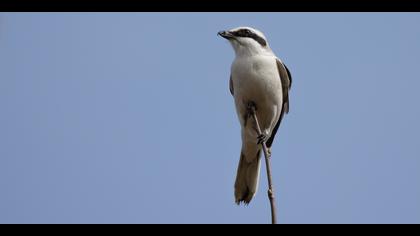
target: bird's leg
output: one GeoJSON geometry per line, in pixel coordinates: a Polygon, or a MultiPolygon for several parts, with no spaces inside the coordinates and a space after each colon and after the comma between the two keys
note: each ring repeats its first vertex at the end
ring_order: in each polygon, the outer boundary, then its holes
{"type": "MultiPolygon", "coordinates": [[[[248,113],[247,111],[248,118],[252,117],[256,112],[257,108],[256,109],[256,105],[253,101],[249,101],[251,102],[248,102],[247,107],[248,113]]],[[[268,135],[264,134],[263,132],[259,133],[257,129],[256,130],[258,135],[257,140],[257,144],[262,144],[262,143],[267,141],[268,139],[268,135]]]]}
{"type": "Polygon", "coordinates": [[[255,103],[251,101],[247,102],[249,103],[244,102],[245,105],[246,103],[247,109],[246,107],[246,111],[243,115],[244,125],[245,128],[247,126],[248,120],[248,119],[252,118],[253,115],[256,109],[255,103]]]}
{"type": "Polygon", "coordinates": [[[247,105],[247,113],[248,117],[252,117],[253,115],[256,111],[257,110],[256,105],[253,101],[249,101],[247,105]]]}
{"type": "Polygon", "coordinates": [[[246,106],[247,106],[247,111],[244,118],[245,122],[245,126],[247,125],[248,121],[248,119],[252,118],[252,117],[256,110],[256,106],[254,102],[253,101],[249,101],[246,106]]]}

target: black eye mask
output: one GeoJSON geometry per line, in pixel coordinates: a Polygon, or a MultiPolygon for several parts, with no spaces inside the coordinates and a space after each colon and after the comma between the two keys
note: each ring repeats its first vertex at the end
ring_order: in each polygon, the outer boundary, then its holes
{"type": "Polygon", "coordinates": [[[263,47],[267,45],[267,44],[266,40],[249,30],[247,29],[242,29],[231,33],[235,36],[238,37],[248,37],[253,39],[259,43],[263,47]]]}

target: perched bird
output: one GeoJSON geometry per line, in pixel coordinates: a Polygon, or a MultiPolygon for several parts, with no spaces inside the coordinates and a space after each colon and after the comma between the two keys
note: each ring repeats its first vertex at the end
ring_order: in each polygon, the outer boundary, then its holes
{"type": "Polygon", "coordinates": [[[234,98],[236,110],[241,125],[242,147],[237,172],[235,184],[235,201],[238,205],[242,202],[248,205],[256,192],[258,187],[260,167],[261,143],[265,142],[270,154],[273,141],[285,113],[289,112],[289,98],[288,94],[291,86],[292,80],[290,72],[283,62],[274,54],[270,47],[264,34],[256,29],[249,27],[240,27],[225,31],[220,31],[218,34],[229,41],[235,52],[235,58],[231,66],[231,73],[229,83],[230,92],[234,98]],[[257,118],[263,134],[259,137],[256,129],[256,125],[250,114],[249,109],[251,106],[255,106],[257,118]]]}

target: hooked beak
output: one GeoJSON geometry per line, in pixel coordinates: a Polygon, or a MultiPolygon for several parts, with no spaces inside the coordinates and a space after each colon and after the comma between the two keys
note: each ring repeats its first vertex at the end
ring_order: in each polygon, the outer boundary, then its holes
{"type": "Polygon", "coordinates": [[[224,38],[229,40],[230,39],[235,37],[228,31],[220,31],[219,30],[218,35],[224,38]]]}

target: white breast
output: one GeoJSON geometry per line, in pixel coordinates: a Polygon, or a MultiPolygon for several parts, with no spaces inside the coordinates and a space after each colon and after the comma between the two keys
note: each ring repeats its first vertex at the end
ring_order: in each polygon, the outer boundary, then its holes
{"type": "Polygon", "coordinates": [[[272,103],[281,103],[281,82],[277,68],[275,56],[253,56],[251,57],[246,57],[236,58],[233,63],[231,68],[234,91],[235,98],[261,100],[268,100],[272,103]]]}
{"type": "Polygon", "coordinates": [[[279,112],[281,108],[282,100],[282,95],[281,82],[277,68],[276,60],[275,56],[259,55],[258,56],[242,57],[236,58],[233,63],[231,69],[234,92],[235,103],[239,119],[240,119],[243,124],[243,116],[246,111],[247,104],[250,100],[257,104],[257,114],[263,129],[271,129],[274,121],[279,117],[279,112]]]}

